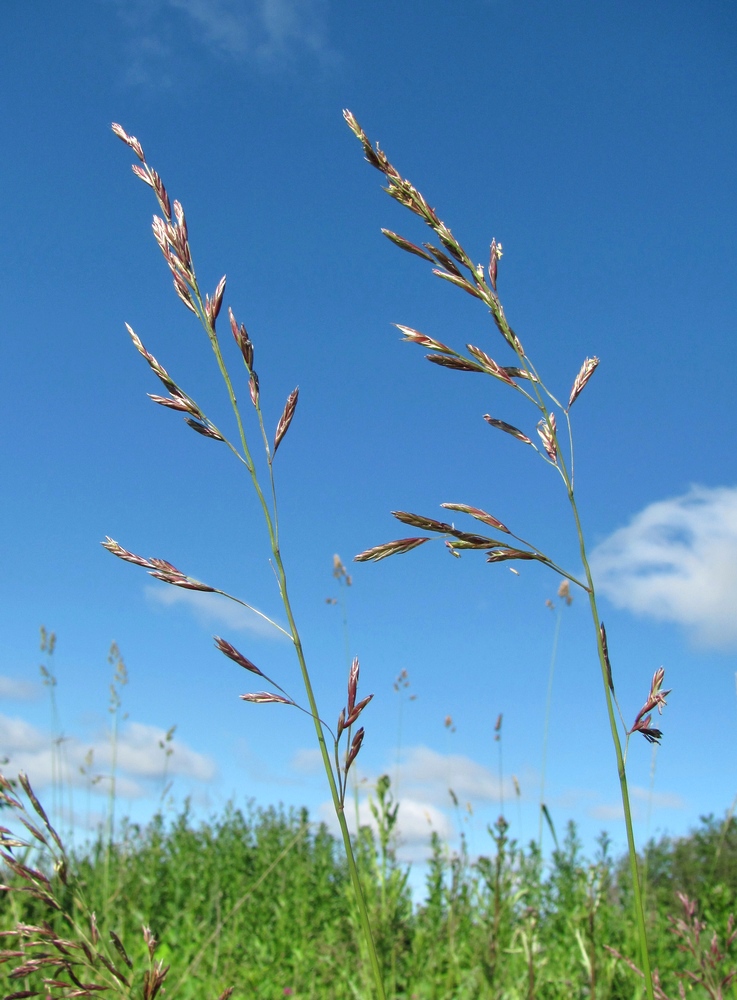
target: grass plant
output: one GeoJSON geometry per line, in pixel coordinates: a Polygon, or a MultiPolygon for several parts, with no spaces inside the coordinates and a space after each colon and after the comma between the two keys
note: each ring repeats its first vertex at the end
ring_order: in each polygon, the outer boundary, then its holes
{"type": "MultiPolygon", "coordinates": [[[[600,364],[597,357],[587,357],[574,379],[567,404],[562,404],[544,383],[518,336],[509,324],[496,287],[503,246],[491,240],[488,268],[475,262],[419,191],[396,170],[378,144],[373,145],[350,111],[344,111],[346,123],[361,143],[366,160],[386,178],[388,194],[424,222],[432,231],[438,243],[417,244],[386,228],[382,233],[400,249],[431,263],[434,275],[474,297],[488,311],[515,364],[500,364],[477,345],[466,344],[464,353],[407,325],[397,324],[404,340],[430,350],[427,360],[448,370],[487,375],[508,389],[521,395],[535,412],[538,444],[526,432],[491,414],[483,415],[488,424],[528,446],[559,477],[568,499],[577,536],[582,571],[563,568],[539,548],[506,526],[498,517],[468,503],[442,502],[443,509],[468,517],[497,533],[496,537],[458,529],[454,524],[406,511],[391,512],[402,523],[445,539],[446,550],[458,558],[466,550],[484,551],[488,562],[537,561],[581,589],[588,597],[621,794],[631,865],[634,915],[638,929],[640,958],[648,1000],[654,1000],[644,909],[640,885],[626,771],[626,755],[630,734],[639,730],[650,742],[659,740],[662,734],[651,725],[653,709],[662,712],[667,692],[662,691],[663,669],[658,670],[653,678],[649,696],[630,729],[623,721],[620,735],[612,667],[609,660],[605,629],[598,612],[595,586],[588,560],[586,544],[574,488],[574,444],[569,410],[600,364]]],[[[428,534],[394,540],[371,548],[356,556],[357,561],[376,561],[412,550],[432,539],[428,534]]]]}
{"type": "Polygon", "coordinates": [[[115,123],[112,131],[133,151],[139,161],[132,168],[137,177],[152,189],[161,215],[154,216],[153,234],[169,268],[178,298],[200,323],[211,348],[233,412],[235,434],[232,441],[226,431],[219,429],[146,348],[131,327],[127,327],[134,345],[161,382],[168,395],[150,394],[155,403],[185,414],[186,425],[205,438],[225,444],[249,478],[262,511],[279,593],[288,624],[286,630],[245,601],[183,573],[165,559],[140,557],[108,538],[104,545],[114,556],[147,569],[150,575],[170,585],[195,591],[217,593],[259,614],[292,641],[302,678],[306,705],[300,703],[229,642],[216,635],[216,646],[223,654],[270,685],[270,690],[250,692],[241,697],[252,704],[274,703],[299,709],[311,717],[345,850],[368,963],[372,970],[373,988],[379,1000],[385,1000],[383,976],[370,925],[369,916],[345,814],[348,773],[360,750],[364,735],[364,727],[354,728],[372,695],[358,700],[359,662],[355,657],[349,670],[347,699],[334,730],[324,722],[319,712],[301,640],[290,602],[285,564],[281,553],[277,490],[274,460],[294,417],[298,400],[298,388],[289,395],[273,435],[268,434],[261,405],[261,385],[254,363],[254,346],[244,325],[237,322],[233,309],[229,309],[229,325],[244,367],[241,375],[249,391],[254,428],[246,430],[249,424],[238,403],[232,376],[224,355],[217,326],[226,287],[226,277],[221,277],[212,296],[203,293],[194,267],[184,209],[178,200],[171,202],[166,187],[157,172],[148,163],[140,142],[115,123]],[[255,436],[263,453],[263,462],[257,462],[252,442],[255,436]]]}

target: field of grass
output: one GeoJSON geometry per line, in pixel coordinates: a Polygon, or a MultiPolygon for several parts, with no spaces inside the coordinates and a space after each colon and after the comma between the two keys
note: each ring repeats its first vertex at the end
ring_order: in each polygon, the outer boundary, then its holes
{"type": "MultiPolygon", "coordinates": [[[[146,975],[154,966],[141,927],[148,927],[157,941],[154,958],[169,968],[163,987],[168,997],[215,999],[232,986],[237,996],[274,1000],[286,996],[331,1000],[371,996],[372,980],[341,844],[304,812],[252,806],[244,812],[234,807],[205,822],[195,822],[186,808],[171,821],[159,814],[145,827],[125,824],[112,846],[104,836],[67,859],[68,871],[44,848],[34,860],[22,846],[5,852],[7,884],[32,891],[3,893],[2,923],[7,951],[1,975],[4,996],[44,995],[41,979],[54,979],[66,954],[79,964],[64,967],[80,984],[49,990],[55,996],[93,995],[92,986],[109,986],[103,995],[146,996],[146,975]],[[110,977],[106,961],[129,985],[110,977]],[[18,924],[26,931],[8,935],[18,924]]],[[[636,960],[638,943],[632,922],[627,858],[611,858],[603,835],[595,857],[585,857],[572,823],[551,859],[542,860],[535,844],[517,845],[503,817],[489,830],[488,853],[473,859],[463,850],[454,854],[435,836],[423,899],[413,903],[407,883],[408,869],[396,860],[394,829],[396,813],[388,779],[381,779],[373,803],[379,831],[362,828],[355,849],[388,997],[433,1000],[489,998],[630,998],[640,995],[642,983],[619,955],[636,960]]],[[[736,995],[728,986],[737,963],[730,916],[737,896],[737,825],[706,818],[687,838],[650,843],[641,860],[652,965],[659,974],[658,996],[679,997],[679,982],[692,997],[736,995]]],[[[54,847],[53,840],[36,814],[30,824],[54,847]]],[[[19,811],[5,802],[4,819],[19,811]]],[[[20,794],[8,788],[9,801],[20,794]]]]}

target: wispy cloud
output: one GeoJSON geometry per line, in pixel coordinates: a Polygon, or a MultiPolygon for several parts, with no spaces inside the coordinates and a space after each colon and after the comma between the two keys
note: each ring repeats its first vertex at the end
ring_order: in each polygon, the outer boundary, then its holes
{"type": "Polygon", "coordinates": [[[258,614],[218,594],[186,590],[172,586],[146,585],[145,590],[146,596],[155,603],[168,607],[182,607],[193,614],[198,621],[207,627],[219,625],[269,638],[283,637],[282,633],[269,622],[258,614]]]}
{"type": "Polygon", "coordinates": [[[515,794],[511,781],[502,787],[497,776],[483,765],[462,754],[442,754],[424,746],[417,746],[408,749],[404,755],[399,772],[400,788],[410,796],[445,808],[449,802],[449,788],[462,801],[469,800],[473,803],[499,802],[502,797],[509,798],[515,794]]]}
{"type": "Polygon", "coordinates": [[[125,47],[130,61],[125,81],[134,85],[171,85],[176,73],[175,67],[182,58],[182,26],[190,44],[206,49],[213,55],[249,64],[261,70],[281,69],[303,54],[322,64],[332,64],[337,56],[327,37],[327,0],[114,0],[119,16],[130,35],[125,47]]]}
{"type": "Polygon", "coordinates": [[[36,683],[3,675],[0,675],[0,697],[9,700],[23,700],[21,701],[33,700],[39,697],[41,693],[41,686],[36,683]]]}
{"type": "Polygon", "coordinates": [[[322,58],[327,52],[325,21],[326,7],[324,0],[253,0],[245,3],[241,0],[165,0],[169,7],[182,12],[189,18],[194,32],[203,43],[218,51],[234,57],[254,57],[263,63],[284,60],[300,49],[322,58]]]}
{"type": "Polygon", "coordinates": [[[737,487],[692,487],[687,494],[651,504],[633,517],[629,525],[616,531],[593,551],[591,561],[598,587],[616,606],[659,620],[678,623],[687,629],[698,644],[725,649],[737,647],[737,517],[737,487]]]}
{"type": "MultiPolygon", "coordinates": [[[[109,775],[112,764],[112,747],[106,736],[98,736],[87,742],[75,736],[62,739],[54,751],[52,735],[23,720],[0,714],[0,745],[9,761],[4,767],[5,774],[13,775],[22,770],[28,774],[34,786],[40,789],[52,784],[53,776],[61,771],[61,780],[68,785],[85,787],[97,776],[104,778],[109,775]]],[[[216,776],[216,766],[212,759],[195,751],[179,740],[166,740],[167,733],[158,727],[131,722],[124,727],[117,740],[117,790],[123,798],[141,798],[150,793],[149,785],[167,777],[181,776],[201,782],[211,781],[216,776]],[[165,758],[165,748],[173,752],[165,758]]],[[[95,787],[102,792],[108,792],[106,781],[97,781],[95,787]]]]}

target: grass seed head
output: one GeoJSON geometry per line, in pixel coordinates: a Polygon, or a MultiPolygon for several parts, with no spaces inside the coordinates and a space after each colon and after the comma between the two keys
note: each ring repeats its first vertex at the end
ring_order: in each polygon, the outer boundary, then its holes
{"type": "Polygon", "coordinates": [[[276,428],[272,454],[275,454],[291,423],[295,412],[300,388],[296,387],[290,394],[287,400],[283,411],[276,428]]]}
{"type": "Polygon", "coordinates": [[[253,693],[249,693],[238,696],[243,700],[256,704],[275,703],[289,705],[296,705],[291,699],[271,692],[257,692],[253,693]]]}
{"type": "Polygon", "coordinates": [[[492,427],[499,429],[525,443],[532,445],[531,439],[520,430],[514,426],[500,419],[491,417],[489,414],[484,414],[483,419],[492,427]]]}
{"type": "Polygon", "coordinates": [[[130,135],[124,130],[122,126],[116,123],[112,123],[111,128],[115,135],[130,147],[141,162],[145,163],[145,156],[141,144],[135,136],[130,135]]]}
{"type": "Polygon", "coordinates": [[[245,325],[237,323],[233,311],[229,307],[229,319],[233,336],[241,352],[248,371],[250,372],[253,366],[253,345],[248,335],[245,325]]]}
{"type": "Polygon", "coordinates": [[[610,690],[614,693],[614,688],[611,665],[609,657],[607,639],[605,627],[603,622],[600,622],[599,628],[602,650],[607,671],[607,677],[610,690]]]}
{"type": "Polygon", "coordinates": [[[354,561],[362,562],[371,561],[378,561],[392,555],[405,553],[423,544],[431,539],[428,537],[411,537],[396,540],[376,546],[361,553],[354,557],[354,561]]]}
{"type": "Polygon", "coordinates": [[[653,676],[648,698],[638,713],[629,733],[640,732],[649,743],[660,742],[663,734],[659,729],[652,727],[652,711],[657,708],[659,714],[662,715],[662,710],[666,705],[666,698],[672,691],[661,691],[665,673],[664,668],[660,666],[653,676]]]}
{"type": "Polygon", "coordinates": [[[199,420],[187,417],[185,421],[191,428],[201,435],[219,441],[224,441],[223,437],[217,429],[213,425],[208,422],[204,423],[199,420]]]}
{"type": "Polygon", "coordinates": [[[255,371],[251,371],[249,378],[249,392],[252,403],[255,408],[258,408],[259,402],[259,381],[258,376],[255,371]]]}
{"type": "Polygon", "coordinates": [[[513,379],[503,367],[499,365],[487,354],[482,349],[468,343],[467,348],[472,355],[480,362],[485,371],[486,371],[494,377],[510,385],[515,386],[513,379]]]}
{"type": "Polygon", "coordinates": [[[211,300],[206,294],[205,309],[205,313],[207,320],[214,331],[217,318],[221,309],[223,296],[226,284],[226,276],[223,276],[220,280],[211,300]]]}
{"type": "Polygon", "coordinates": [[[364,739],[365,731],[363,727],[361,727],[356,732],[353,738],[350,749],[346,758],[345,771],[346,774],[359,753],[364,739]]]}
{"type": "Polygon", "coordinates": [[[510,533],[508,528],[496,518],[484,511],[478,508],[463,504],[443,503],[440,506],[447,509],[467,514],[482,522],[487,524],[505,533],[510,533]]]}
{"type": "Polygon", "coordinates": [[[424,356],[429,362],[454,370],[481,373],[486,371],[483,366],[466,358],[454,356],[446,356],[443,354],[433,354],[424,356]]]}
{"type": "Polygon", "coordinates": [[[494,237],[490,247],[490,256],[488,270],[489,278],[491,286],[496,293],[497,288],[497,282],[498,262],[503,255],[502,249],[502,245],[497,243],[494,237]]]}
{"type": "Polygon", "coordinates": [[[219,636],[214,637],[217,648],[229,658],[248,671],[260,676],[264,676],[261,670],[231,644],[219,636]]]}
{"type": "Polygon", "coordinates": [[[557,447],[555,438],[556,426],[556,422],[554,413],[549,413],[546,419],[539,421],[537,426],[537,430],[546,452],[552,462],[557,464],[557,447]]]}
{"type": "Polygon", "coordinates": [[[400,324],[393,324],[403,333],[403,342],[409,342],[416,343],[423,347],[446,354],[454,354],[453,350],[442,343],[411,328],[400,324]]]}
{"type": "Polygon", "coordinates": [[[392,231],[382,228],[382,233],[392,242],[401,249],[418,256],[432,263],[435,261],[432,256],[420,247],[392,231]]]}
{"type": "Polygon", "coordinates": [[[598,357],[589,358],[587,357],[574,381],[568,404],[569,409],[593,374],[599,363],[598,357]]]}
{"type": "Polygon", "coordinates": [[[350,716],[353,712],[355,705],[360,668],[358,657],[354,657],[351,666],[349,673],[348,686],[347,711],[350,716]]]}

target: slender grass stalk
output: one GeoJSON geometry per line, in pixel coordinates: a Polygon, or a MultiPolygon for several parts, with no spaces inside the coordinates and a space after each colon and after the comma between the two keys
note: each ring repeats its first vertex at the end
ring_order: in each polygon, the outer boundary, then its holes
{"type": "MultiPolygon", "coordinates": [[[[353,581],[337,552],[333,557],[333,576],[338,582],[340,598],[331,597],[326,600],[328,604],[340,606],[341,612],[345,659],[348,670],[349,682],[352,665],[350,633],[348,614],[348,591],[352,586],[353,581]]],[[[359,779],[357,773],[354,769],[350,771],[352,786],[355,828],[358,832],[360,824],[359,779]]]]}
{"type": "Polygon", "coordinates": [[[160,805],[163,809],[165,799],[172,787],[173,782],[169,777],[169,767],[170,759],[174,752],[172,744],[174,736],[177,727],[175,723],[166,732],[163,738],[159,739],[159,747],[162,751],[164,758],[161,781],[162,789],[159,798],[160,805]]]}
{"type": "MultiPolygon", "coordinates": [[[[134,345],[169,392],[167,396],[150,396],[156,403],[184,413],[186,423],[200,435],[225,444],[247,472],[260,507],[268,535],[274,572],[288,626],[286,630],[261,612],[255,612],[292,640],[307,700],[304,708],[225,639],[215,637],[217,648],[233,661],[268,682],[275,690],[244,694],[242,699],[254,703],[275,703],[296,707],[311,717],[342,839],[377,998],[385,1000],[382,975],[344,809],[347,775],[361,747],[365,730],[359,728],[353,735],[352,728],[372,696],[356,702],[359,671],[358,660],[354,659],[349,673],[347,706],[341,711],[335,734],[320,716],[288,590],[287,575],[280,547],[279,519],[274,468],[274,457],[294,417],[298,398],[298,388],[289,395],[272,440],[268,435],[261,406],[259,378],[254,367],[254,348],[244,324],[238,324],[233,312],[229,310],[230,327],[245,366],[249,394],[255,413],[268,474],[268,487],[262,485],[216,327],[227,282],[223,276],[212,297],[202,294],[194,267],[184,211],[178,200],[171,203],[162,179],[147,162],[140,142],[118,125],[113,125],[113,132],[134,152],[140,162],[133,165],[133,172],[153,190],[162,215],[154,217],[152,230],[172,275],[176,293],[188,310],[194,314],[204,329],[226,389],[237,430],[237,443],[231,442],[148,351],[131,328],[127,327],[134,345]],[[339,743],[345,732],[348,748],[341,762],[339,743]],[[332,735],[334,764],[325,731],[332,735]]],[[[147,569],[151,575],[163,582],[190,590],[219,594],[255,611],[251,605],[185,574],[164,559],[146,559],[126,550],[110,538],[103,545],[114,555],[147,569]]]]}
{"type": "MultiPolygon", "coordinates": [[[[541,761],[538,843],[538,847],[542,852],[543,823],[544,815],[548,741],[552,701],[553,684],[562,617],[562,610],[564,603],[570,606],[572,602],[568,580],[562,580],[558,590],[558,596],[561,600],[558,606],[551,652],[546,699],[543,732],[543,741],[541,761]]],[[[547,606],[554,608],[552,601],[546,601],[547,606]]]]}
{"type": "Polygon", "coordinates": [[[352,661],[350,635],[348,616],[348,592],[352,585],[352,578],[348,573],[338,553],[333,555],[333,576],[338,583],[340,598],[327,598],[327,604],[340,605],[345,656],[346,663],[349,669],[352,661]]]}
{"type": "Polygon", "coordinates": [[[116,816],[118,755],[122,700],[121,690],[128,682],[127,670],[117,643],[113,641],[108,652],[107,662],[113,669],[113,677],[111,681],[108,709],[111,716],[110,739],[110,769],[108,777],[108,794],[104,844],[104,860],[103,873],[104,883],[105,917],[107,919],[110,899],[110,878],[111,856],[114,848],[116,816]]]}
{"type": "MultiPolygon", "coordinates": [[[[377,143],[374,147],[350,111],[343,112],[347,123],[362,145],[366,160],[386,177],[388,194],[418,217],[434,232],[441,246],[423,242],[421,246],[390,230],[381,230],[400,249],[429,261],[436,276],[468,293],[487,307],[501,336],[516,357],[515,366],[501,365],[479,347],[467,343],[465,354],[410,327],[397,324],[404,340],[431,349],[426,359],[436,365],[458,371],[485,374],[523,396],[537,412],[538,446],[523,430],[487,413],[484,418],[491,427],[503,431],[534,450],[560,477],[568,499],[577,537],[583,574],[570,572],[485,510],[463,503],[442,503],[442,508],[470,516],[517,543],[458,529],[453,524],[409,512],[391,512],[401,522],[444,538],[447,549],[457,558],[465,550],[486,551],[488,563],[516,560],[537,560],[583,590],[588,597],[622,801],[632,878],[635,918],[638,931],[641,964],[648,1000],[653,1000],[653,987],[626,772],[626,748],[631,732],[640,731],[650,742],[659,740],[662,734],[651,726],[651,710],[664,706],[666,692],[661,692],[662,667],[653,678],[650,695],[630,730],[625,729],[624,751],[615,714],[614,684],[606,644],[606,634],[597,609],[596,594],[574,488],[574,450],[569,410],[599,365],[598,357],[586,358],[574,382],[566,407],[547,388],[506,317],[497,292],[498,267],[503,247],[493,239],[491,243],[488,269],[474,262],[419,191],[395,169],[377,143]],[[569,458],[564,458],[556,412],[564,417],[569,458]]],[[[374,547],[355,556],[358,561],[375,561],[411,550],[431,540],[427,535],[394,540],[374,547]]]]}
{"type": "MultiPolygon", "coordinates": [[[[52,735],[51,750],[52,813],[61,829],[64,821],[64,737],[61,726],[56,697],[56,689],[58,682],[53,664],[53,657],[56,646],[56,636],[53,631],[49,632],[45,627],[40,626],[40,651],[45,654],[46,662],[39,667],[43,685],[48,689],[50,702],[52,735]]],[[[70,805],[70,828],[73,823],[70,805]]]]}
{"type": "MultiPolygon", "coordinates": [[[[398,696],[398,707],[397,730],[395,754],[394,798],[398,800],[400,784],[402,744],[404,713],[405,694],[411,686],[408,669],[403,668],[393,682],[393,690],[398,696]]],[[[412,703],[416,698],[416,694],[407,694],[405,699],[412,703]]]]}
{"type": "Polygon", "coordinates": [[[498,755],[498,775],[499,785],[500,811],[502,818],[504,815],[504,780],[503,757],[502,734],[503,713],[499,713],[494,728],[494,740],[497,745],[498,755]]]}

